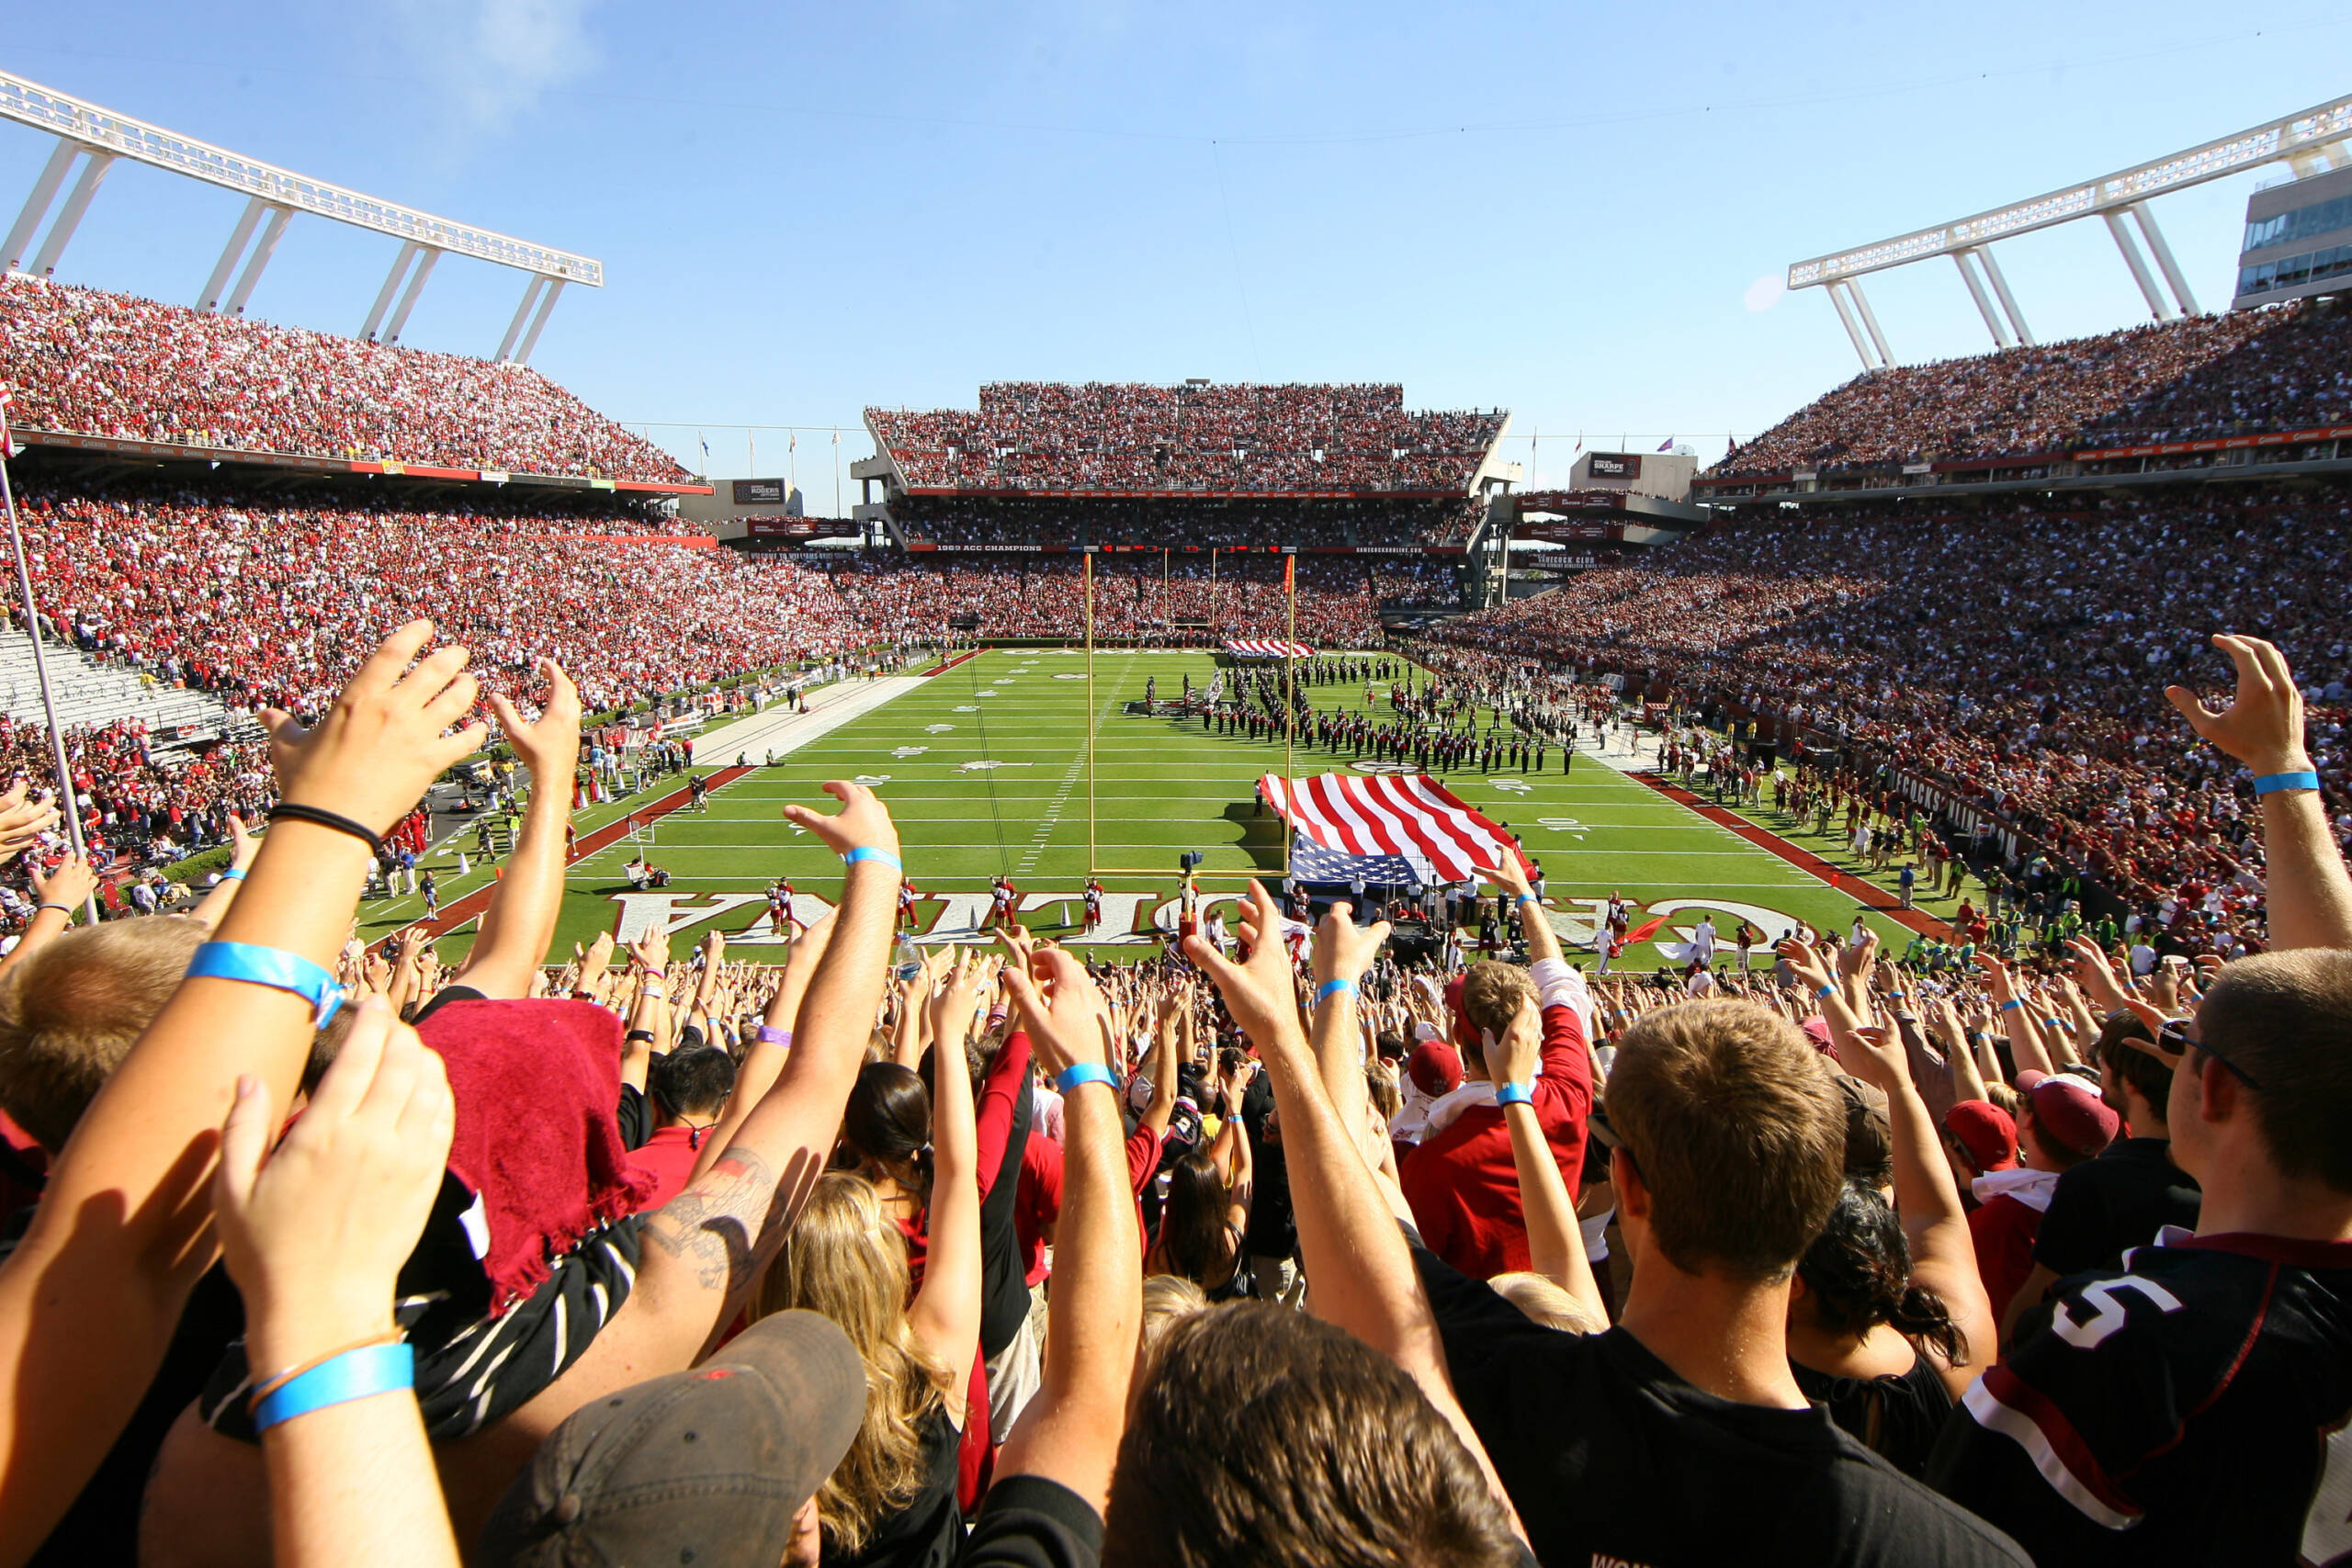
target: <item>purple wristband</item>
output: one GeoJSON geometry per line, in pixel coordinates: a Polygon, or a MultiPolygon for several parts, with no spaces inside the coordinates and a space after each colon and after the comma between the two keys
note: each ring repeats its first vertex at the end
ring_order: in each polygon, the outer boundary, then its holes
{"type": "Polygon", "coordinates": [[[793,1040],[793,1031],[763,1023],[756,1027],[754,1033],[755,1043],[779,1044],[789,1048],[793,1040]]]}

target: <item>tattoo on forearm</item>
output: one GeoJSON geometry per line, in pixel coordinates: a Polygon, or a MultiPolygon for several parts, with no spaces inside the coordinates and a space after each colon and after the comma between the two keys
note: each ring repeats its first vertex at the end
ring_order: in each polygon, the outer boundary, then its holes
{"type": "Polygon", "coordinates": [[[700,1288],[733,1293],[749,1286],[764,1259],[757,1242],[778,1196],[775,1176],[763,1160],[750,1151],[731,1150],[684,1190],[648,1219],[642,1235],[664,1254],[690,1267],[700,1288]]]}

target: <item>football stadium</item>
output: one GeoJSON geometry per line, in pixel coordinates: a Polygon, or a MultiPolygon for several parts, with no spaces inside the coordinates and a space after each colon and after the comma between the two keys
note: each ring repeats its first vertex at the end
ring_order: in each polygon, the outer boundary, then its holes
{"type": "MultiPolygon", "coordinates": [[[[740,81],[741,62],[866,37],[718,9],[698,89],[644,18],[460,0],[402,12],[412,76],[262,28],[243,67],[107,54],[50,21],[0,51],[0,178],[28,191],[0,246],[0,1564],[1064,1564],[2335,1563],[2352,1546],[2352,95],[2295,107],[2335,18],[2119,58],[2066,18],[2051,55],[1903,82],[1921,115],[1850,132],[1884,65],[1850,37],[1802,62],[1692,31],[1690,70],[1627,70],[1555,118],[1499,118],[1407,77],[1437,59],[1489,70],[1411,8],[1299,16],[1238,63],[1208,17],[902,30],[860,103],[740,81]],[[1589,190],[1465,211],[1490,152],[1611,171],[1604,236],[1589,190]],[[870,226],[842,234],[772,201],[779,160],[870,226]],[[1630,126],[1713,177],[1650,184],[1613,139],[1630,126]],[[1690,291],[1770,244],[1736,313],[1690,291]]],[[[181,50],[187,21],[122,6],[121,38],[181,50]]],[[[1528,61],[1586,42],[1528,13],[1528,61]]]]}

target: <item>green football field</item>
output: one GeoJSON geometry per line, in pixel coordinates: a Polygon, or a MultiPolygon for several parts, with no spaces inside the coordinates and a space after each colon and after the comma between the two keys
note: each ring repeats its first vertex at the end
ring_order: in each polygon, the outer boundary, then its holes
{"type": "MultiPolygon", "coordinates": [[[[710,794],[707,809],[661,818],[645,845],[620,841],[572,865],[555,958],[602,929],[632,937],[662,924],[679,951],[715,924],[741,958],[783,959],[783,940],[770,932],[763,889],[779,874],[793,881],[802,918],[812,918],[838,890],[841,864],[818,840],[780,819],[787,801],[831,807],[818,787],[826,778],[853,777],[875,786],[899,823],[909,876],[923,895],[918,919],[928,941],[968,940],[986,916],[989,878],[1009,874],[1024,894],[1024,924],[1067,941],[1093,943],[1103,959],[1148,955],[1170,920],[1181,852],[1202,851],[1204,871],[1283,875],[1281,822],[1255,809],[1256,779],[1283,767],[1283,746],[1204,732],[1199,721],[1127,713],[1154,677],[1162,699],[1213,680],[1220,661],[1204,652],[1097,651],[1091,704],[1083,650],[1001,649],[983,653],[710,794]],[[1085,931],[1079,893],[1091,868],[1101,868],[1108,897],[1103,927],[1085,931]],[[622,868],[640,848],[673,878],[661,892],[632,892],[622,868]],[[1090,778],[1085,740],[1092,725],[1096,768],[1090,778]]],[[[1844,928],[1858,908],[1853,898],[1587,755],[1564,778],[1555,750],[1543,775],[1467,770],[1436,776],[1464,800],[1520,835],[1544,871],[1555,924],[1571,942],[1589,937],[1591,919],[1615,888],[1639,906],[1634,920],[1668,916],[1663,941],[1713,909],[1724,945],[1741,917],[1773,933],[1793,919],[1844,928]]],[[[399,898],[362,911],[370,937],[417,917],[417,901],[399,898]]],[[[1302,747],[1291,765],[1298,777],[1347,769],[1352,758],[1302,747]]],[[[1312,688],[1315,705],[1362,707],[1361,684],[1312,688]]],[[[1654,968],[1663,955],[1645,942],[1623,962],[1654,968]]],[[[440,951],[452,959],[470,942],[470,929],[444,936],[440,951]]],[[[1229,897],[1241,882],[1204,875],[1204,894],[1229,897]]],[[[484,879],[479,868],[444,894],[447,902],[484,879]]],[[[583,834],[619,808],[582,814],[583,834]]],[[[1883,937],[1907,941],[1892,923],[1871,916],[1883,937]]],[[[433,861],[456,868],[455,844],[433,861]]]]}

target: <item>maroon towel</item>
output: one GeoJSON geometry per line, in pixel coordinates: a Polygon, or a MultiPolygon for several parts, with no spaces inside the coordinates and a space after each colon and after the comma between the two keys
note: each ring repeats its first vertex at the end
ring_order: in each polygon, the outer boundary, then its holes
{"type": "Polygon", "coordinates": [[[652,1178],[629,1165],[616,1125],[623,1024],[615,1014],[590,1002],[555,999],[470,999],[448,1002],[433,1012],[419,1028],[422,1040],[443,1057],[455,1100],[455,1129],[447,1169],[481,1199],[488,1238],[480,1261],[492,1288],[492,1314],[498,1315],[546,1280],[554,1258],[571,1250],[582,1236],[633,1212],[650,1189],[652,1178]]]}

